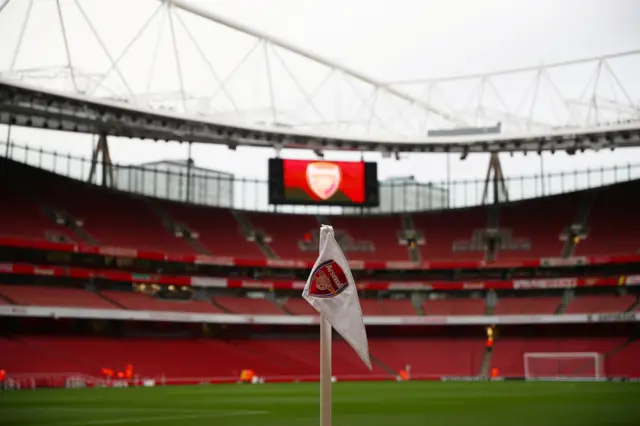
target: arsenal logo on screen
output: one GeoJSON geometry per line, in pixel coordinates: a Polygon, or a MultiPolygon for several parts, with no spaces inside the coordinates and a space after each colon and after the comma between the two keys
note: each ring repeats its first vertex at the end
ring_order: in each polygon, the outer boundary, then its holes
{"type": "Polygon", "coordinates": [[[309,290],[309,294],[314,297],[327,298],[336,296],[346,289],[348,285],[348,280],[342,268],[334,260],[330,260],[323,263],[317,267],[312,276],[311,284],[309,290]]]}
{"type": "Polygon", "coordinates": [[[309,187],[317,196],[323,200],[326,200],[333,196],[338,189],[340,185],[342,175],[340,167],[336,164],[328,162],[314,162],[308,164],[306,170],[307,183],[309,187]]]}

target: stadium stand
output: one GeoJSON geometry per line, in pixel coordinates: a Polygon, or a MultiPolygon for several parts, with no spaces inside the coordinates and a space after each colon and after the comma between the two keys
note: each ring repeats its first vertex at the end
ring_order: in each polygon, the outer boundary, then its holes
{"type": "MultiPolygon", "coordinates": [[[[7,179],[0,180],[0,199],[11,204],[12,209],[0,209],[0,235],[49,240],[52,234],[80,242],[179,254],[204,254],[251,259],[270,258],[314,260],[317,243],[309,252],[302,249],[318,225],[319,217],[287,214],[241,212],[138,197],[78,182],[0,159],[0,166],[26,180],[29,191],[16,191],[7,179]],[[82,223],[82,233],[54,222],[44,207],[64,212],[82,223]],[[172,232],[180,224],[196,235],[198,246],[172,232]],[[263,235],[272,255],[253,240],[263,235]]],[[[237,378],[242,369],[250,368],[271,379],[317,377],[319,360],[318,341],[307,334],[291,338],[282,330],[265,335],[242,329],[248,335],[208,338],[177,338],[178,333],[161,338],[141,337],[51,336],[20,334],[0,338],[2,365],[14,373],[55,375],[75,372],[96,377],[102,367],[134,364],[139,374],[150,377],[214,377],[237,378]]],[[[401,337],[406,327],[398,326],[399,334],[381,338],[376,330],[369,340],[375,368],[371,374],[344,341],[337,339],[333,346],[334,374],[339,377],[390,378],[410,364],[413,377],[476,376],[488,366],[499,368],[503,376],[524,376],[524,352],[594,352],[605,354],[607,375],[640,377],[640,342],[631,340],[631,334],[612,337],[551,337],[543,335],[498,337],[492,351],[486,350],[483,325],[474,337],[458,336],[456,327],[450,327],[438,337],[401,337]]],[[[504,204],[496,217],[498,230],[509,236],[497,250],[497,260],[563,256],[565,244],[561,235],[582,215],[587,218],[586,236],[580,237],[574,255],[636,253],[640,239],[633,214],[637,207],[638,181],[594,190],[504,204]],[[592,206],[583,202],[590,196],[596,201],[592,206]],[[526,241],[528,250],[518,246],[526,241]],[[537,214],[553,210],[553,215],[537,214]]],[[[481,260],[486,256],[481,234],[486,233],[492,212],[485,207],[412,214],[412,222],[399,215],[381,216],[328,216],[328,220],[341,236],[349,260],[409,261],[408,248],[398,240],[398,233],[411,222],[426,243],[417,247],[423,260],[481,260]]],[[[317,315],[315,310],[299,297],[289,297],[282,305],[269,299],[226,295],[221,288],[202,293],[208,300],[168,300],[133,292],[9,284],[0,286],[0,305],[49,306],[146,311],[259,315],[317,315]]],[[[590,294],[581,288],[565,308],[560,291],[539,297],[534,289],[498,298],[493,312],[483,298],[462,297],[427,300],[415,307],[410,299],[395,300],[373,296],[373,292],[360,299],[364,316],[448,316],[583,314],[640,312],[637,295],[590,294]]],[[[229,324],[209,324],[216,334],[229,324]]],[[[439,322],[441,318],[425,318],[425,322],[439,322]]]]}
{"type": "Polygon", "coordinates": [[[176,300],[158,299],[148,295],[140,293],[117,291],[104,290],[99,293],[107,299],[127,309],[142,310],[180,312],[201,313],[207,313],[211,314],[218,313],[225,313],[207,301],[185,300],[176,300]]]}
{"type": "Polygon", "coordinates": [[[232,214],[230,210],[183,204],[163,201],[158,204],[178,222],[186,224],[191,230],[199,233],[198,240],[212,255],[221,256],[228,256],[246,258],[264,258],[263,254],[255,243],[247,240],[243,234],[239,224],[232,214]]]}
{"type": "Polygon", "coordinates": [[[412,375],[417,376],[477,376],[482,361],[483,345],[482,339],[462,338],[439,338],[417,339],[407,338],[405,339],[371,339],[369,343],[371,352],[375,357],[395,371],[400,371],[410,364],[412,375]]]}
{"type": "MultiPolygon", "coordinates": [[[[15,337],[9,338],[0,337],[0,352],[2,355],[3,368],[16,374],[25,374],[34,375],[45,374],[50,376],[62,373],[69,373],[77,371],[78,366],[73,359],[65,356],[59,356],[54,352],[46,351],[42,351],[41,348],[30,345],[23,340],[15,337]]],[[[53,385],[64,386],[63,382],[59,383],[38,383],[42,386],[53,385]]],[[[95,375],[97,371],[91,371],[95,375]]]]}
{"type": "Polygon", "coordinates": [[[118,309],[119,307],[100,297],[98,294],[81,289],[55,287],[33,286],[21,285],[0,285],[0,294],[5,298],[15,304],[29,306],[42,306],[75,307],[105,309],[118,309]]]}
{"type": "MultiPolygon", "coordinates": [[[[0,235],[34,239],[45,239],[53,234],[62,235],[69,241],[74,240],[66,227],[57,224],[45,215],[36,202],[32,200],[23,192],[18,190],[11,179],[0,179],[0,199],[4,205],[10,205],[12,208],[0,208],[0,235]]],[[[4,167],[7,161],[0,161],[0,167],[4,167]]]]}
{"type": "Polygon", "coordinates": [[[564,312],[567,314],[578,314],[625,312],[633,306],[637,299],[636,296],[630,295],[623,295],[619,296],[615,295],[582,295],[575,298],[568,304],[564,312]]]}
{"type": "Polygon", "coordinates": [[[637,361],[640,359],[640,340],[636,339],[636,340],[629,342],[620,350],[610,354],[606,358],[605,366],[607,375],[613,377],[633,377],[640,378],[640,362],[637,361]]]}
{"type": "Polygon", "coordinates": [[[143,200],[129,197],[121,193],[109,190],[104,190],[80,183],[62,182],[43,188],[42,197],[47,200],[49,204],[61,207],[75,218],[82,220],[84,230],[101,245],[163,251],[173,253],[194,253],[189,245],[181,238],[174,236],[162,223],[161,218],[152,211],[143,200]]]}
{"type": "Polygon", "coordinates": [[[260,213],[246,213],[245,215],[252,225],[256,228],[264,232],[271,240],[268,244],[281,259],[297,259],[314,260],[317,256],[317,250],[314,244],[314,250],[304,252],[300,248],[300,243],[306,234],[318,229],[319,224],[314,216],[306,215],[272,214],[260,213]]]}
{"type": "Polygon", "coordinates": [[[486,312],[486,307],[484,299],[467,299],[460,298],[456,299],[448,299],[428,300],[423,303],[424,315],[436,315],[440,316],[453,315],[484,315],[486,312]]]}
{"type": "Polygon", "coordinates": [[[276,303],[265,299],[258,299],[242,297],[216,297],[213,299],[215,304],[219,306],[225,311],[230,313],[243,314],[266,315],[281,315],[286,314],[276,303]]]}
{"type": "MultiPolygon", "coordinates": [[[[13,208],[0,211],[0,235],[44,239],[52,232],[72,240],[82,241],[70,228],[57,224],[43,212],[42,207],[46,205],[54,210],[68,213],[73,219],[81,221],[89,243],[162,251],[172,253],[196,254],[197,250],[183,238],[175,236],[168,221],[184,224],[198,234],[197,240],[213,255],[246,258],[265,258],[265,253],[249,237],[232,211],[139,197],[83,183],[5,159],[0,159],[4,174],[11,177],[4,182],[20,180],[25,182],[25,191],[18,192],[7,184],[0,184],[0,197],[11,202],[13,208]],[[163,218],[158,209],[165,211],[170,219],[163,218]]],[[[639,182],[633,181],[596,189],[504,204],[500,207],[498,230],[507,232],[507,240],[498,251],[498,259],[505,259],[560,256],[564,245],[561,236],[576,220],[585,199],[595,197],[595,204],[582,212],[587,219],[586,237],[580,238],[575,250],[575,255],[630,254],[640,250],[640,231],[633,224],[639,182]],[[508,248],[528,241],[530,250],[508,248]],[[530,214],[539,211],[554,211],[553,215],[530,214]]],[[[412,214],[415,230],[424,235],[425,243],[419,247],[422,260],[484,259],[485,247],[478,237],[487,230],[489,211],[485,206],[464,209],[417,213],[412,214]]],[[[401,215],[375,216],[328,216],[337,233],[343,232],[348,238],[343,243],[349,258],[355,260],[409,260],[407,247],[398,241],[398,232],[402,230],[401,215]],[[372,250],[349,250],[349,241],[371,243],[372,250]]],[[[266,213],[244,213],[247,222],[270,238],[269,244],[277,257],[310,260],[316,253],[301,251],[299,244],[309,232],[318,226],[316,218],[308,215],[286,215],[266,213]]]]}
{"type": "MultiPolygon", "coordinates": [[[[241,370],[250,366],[262,376],[270,377],[315,376],[319,373],[319,342],[315,340],[233,340],[227,341],[211,339],[172,339],[65,337],[35,336],[20,336],[10,340],[0,338],[0,351],[8,351],[3,360],[5,368],[17,374],[56,373],[79,373],[94,376],[100,375],[100,369],[107,366],[123,366],[133,363],[137,374],[148,377],[187,378],[206,377],[213,378],[217,377],[238,378],[241,370]]],[[[346,342],[336,340],[333,345],[334,375],[371,374],[358,359],[346,342]]],[[[373,374],[389,374],[376,366],[373,374]]]]}
{"type": "Polygon", "coordinates": [[[494,315],[532,315],[536,314],[541,315],[548,314],[554,314],[558,309],[561,303],[561,297],[538,297],[530,295],[527,297],[500,297],[494,309],[494,315]]]}
{"type": "Polygon", "coordinates": [[[472,244],[474,231],[485,229],[487,224],[487,210],[483,207],[446,211],[418,213],[412,214],[416,230],[424,232],[425,244],[420,247],[422,259],[440,260],[447,259],[471,259],[478,260],[484,258],[484,249],[460,250],[454,251],[454,244],[459,243],[466,245],[472,244]]]}
{"type": "Polygon", "coordinates": [[[310,306],[308,302],[303,299],[296,297],[289,297],[282,308],[293,315],[317,315],[317,312],[314,308],[310,306]]]}
{"type": "MultiPolygon", "coordinates": [[[[0,338],[0,349],[4,366],[16,374],[32,374],[45,373],[50,375],[77,373],[98,377],[101,368],[135,365],[137,374],[145,377],[188,378],[237,378],[242,369],[250,368],[271,379],[317,377],[319,366],[318,339],[235,339],[113,338],[106,337],[17,335],[10,338],[0,338]]],[[[369,338],[369,344],[374,363],[373,373],[368,371],[345,341],[333,340],[334,374],[339,377],[392,377],[409,364],[414,378],[436,378],[442,376],[476,376],[483,362],[484,347],[482,338],[448,337],[404,338],[369,338]]],[[[528,352],[573,353],[591,352],[604,354],[606,374],[611,377],[640,377],[640,369],[637,362],[640,356],[640,341],[621,337],[551,337],[529,336],[500,338],[494,347],[490,367],[499,368],[503,377],[524,377],[524,354],[528,352]]]]}
{"type": "Polygon", "coordinates": [[[360,302],[363,315],[368,316],[405,316],[407,315],[412,316],[416,315],[416,311],[411,301],[412,300],[385,300],[365,299],[361,299],[360,302]]]}
{"type": "Polygon", "coordinates": [[[595,203],[591,209],[588,220],[589,230],[586,239],[581,240],[576,249],[576,254],[583,255],[608,255],[622,253],[637,253],[640,249],[640,228],[636,225],[637,219],[637,213],[640,208],[640,202],[636,194],[640,193],[640,180],[616,184],[595,190],[596,194],[595,203]]]}
{"type": "Polygon", "coordinates": [[[345,232],[352,238],[355,243],[366,242],[371,242],[373,245],[373,252],[355,251],[349,251],[347,248],[349,258],[356,260],[409,260],[408,254],[406,246],[400,245],[397,238],[397,233],[401,228],[400,215],[395,216],[373,216],[369,217],[365,220],[360,216],[332,216],[328,219],[336,231],[341,231],[345,232]]]}
{"type": "Polygon", "coordinates": [[[577,214],[581,199],[584,195],[579,192],[559,195],[504,204],[500,208],[499,228],[511,231],[511,237],[515,240],[523,240],[530,243],[530,250],[502,249],[498,250],[498,259],[531,258],[561,256],[564,242],[560,239],[563,230],[572,224],[577,214]],[[532,214],[532,212],[553,212],[553,214],[532,214]]]}

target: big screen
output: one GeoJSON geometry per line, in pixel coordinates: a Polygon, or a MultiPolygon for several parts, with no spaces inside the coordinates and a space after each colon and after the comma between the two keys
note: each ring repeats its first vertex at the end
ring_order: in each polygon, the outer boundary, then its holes
{"type": "Polygon", "coordinates": [[[377,176],[377,168],[375,163],[314,160],[272,159],[270,163],[270,201],[274,204],[316,204],[339,205],[378,205],[377,176]]]}

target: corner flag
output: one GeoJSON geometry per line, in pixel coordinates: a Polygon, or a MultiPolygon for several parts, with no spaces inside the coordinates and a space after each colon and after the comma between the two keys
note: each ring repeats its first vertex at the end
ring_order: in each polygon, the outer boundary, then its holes
{"type": "Polygon", "coordinates": [[[371,365],[367,338],[356,286],[348,263],[334,236],[334,232],[332,226],[322,225],[320,232],[320,252],[303,291],[303,298],[307,300],[353,348],[365,365],[371,370],[371,365]]]}
{"type": "Polygon", "coordinates": [[[333,227],[322,224],[320,232],[319,245],[319,256],[306,283],[303,293],[303,298],[313,306],[320,314],[320,426],[332,426],[332,397],[331,388],[332,376],[331,361],[332,327],[336,329],[355,351],[371,371],[371,367],[367,338],[355,283],[347,261],[334,236],[333,227]]]}

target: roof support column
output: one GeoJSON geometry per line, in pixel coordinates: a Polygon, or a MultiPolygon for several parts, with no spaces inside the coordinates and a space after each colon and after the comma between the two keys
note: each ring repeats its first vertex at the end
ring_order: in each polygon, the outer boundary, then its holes
{"type": "Polygon", "coordinates": [[[493,204],[496,205],[502,202],[508,201],[508,193],[500,162],[499,155],[498,153],[491,153],[489,164],[485,181],[482,199],[482,204],[485,205],[489,202],[489,185],[492,184],[493,200],[493,204]]]}
{"type": "Polygon", "coordinates": [[[99,163],[102,167],[101,174],[102,174],[101,185],[105,187],[113,187],[115,184],[114,180],[113,167],[110,155],[107,137],[106,133],[101,133],[98,138],[98,140],[92,154],[91,166],[88,179],[88,183],[94,183],[94,177],[97,184],[97,169],[99,163]]]}

